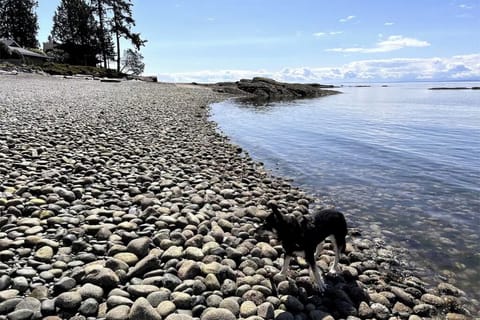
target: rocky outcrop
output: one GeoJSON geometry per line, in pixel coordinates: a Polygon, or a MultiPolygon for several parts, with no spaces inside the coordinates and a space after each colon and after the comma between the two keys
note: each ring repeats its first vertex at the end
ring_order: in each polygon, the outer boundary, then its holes
{"type": "Polygon", "coordinates": [[[266,78],[258,77],[251,79],[245,79],[235,82],[222,82],[207,86],[218,92],[226,93],[245,96],[248,98],[267,100],[286,100],[293,99],[312,98],[330,95],[339,93],[338,91],[328,90],[335,87],[331,85],[310,84],[290,83],[285,83],[266,78]]]}

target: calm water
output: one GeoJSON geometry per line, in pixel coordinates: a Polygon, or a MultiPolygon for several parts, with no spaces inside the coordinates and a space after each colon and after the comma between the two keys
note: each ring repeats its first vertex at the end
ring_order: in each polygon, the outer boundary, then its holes
{"type": "MultiPolygon", "coordinates": [[[[328,205],[332,205],[345,212],[351,225],[357,226],[368,232],[378,232],[390,243],[408,249],[412,257],[425,272],[454,278],[455,283],[478,299],[480,295],[480,90],[456,91],[431,91],[426,89],[433,86],[460,86],[457,84],[394,84],[387,87],[375,86],[364,88],[346,87],[339,89],[343,94],[317,99],[256,106],[237,104],[231,101],[212,105],[212,118],[225,134],[248,151],[250,155],[275,173],[292,178],[294,182],[318,196],[328,205]]],[[[479,86],[479,83],[462,83],[461,86],[479,86]]]]}

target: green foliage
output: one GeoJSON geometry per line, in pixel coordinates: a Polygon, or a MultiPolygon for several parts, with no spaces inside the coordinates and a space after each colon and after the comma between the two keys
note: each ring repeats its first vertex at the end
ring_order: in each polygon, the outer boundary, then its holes
{"type": "Polygon", "coordinates": [[[135,33],[131,31],[131,27],[135,26],[135,22],[132,16],[132,5],[131,0],[110,0],[112,3],[113,16],[112,25],[112,30],[116,35],[124,38],[130,40],[137,50],[145,44],[146,40],[142,40],[139,33],[135,33]]]}
{"type": "Polygon", "coordinates": [[[132,26],[135,26],[135,20],[133,19],[132,6],[131,0],[93,0],[93,4],[98,15],[100,27],[104,26],[106,31],[108,25],[110,33],[114,35],[116,40],[117,66],[117,71],[120,71],[120,54],[121,50],[120,45],[120,38],[124,38],[130,40],[137,50],[145,44],[146,40],[142,40],[139,33],[135,33],[131,31],[132,26]],[[109,17],[108,13],[112,14],[109,17]],[[102,16],[103,13],[106,16],[102,16]]]}
{"type": "Polygon", "coordinates": [[[38,19],[35,10],[38,5],[36,0],[0,0],[0,38],[13,39],[21,46],[35,48],[39,46],[36,37],[38,30],[38,19]]]}
{"type": "Polygon", "coordinates": [[[42,65],[42,70],[48,74],[57,75],[63,75],[65,76],[79,74],[90,75],[98,77],[121,78],[125,77],[125,74],[116,72],[115,70],[99,68],[91,66],[84,66],[65,64],[53,63],[49,62],[42,65]]]}
{"type": "Polygon", "coordinates": [[[107,64],[108,60],[114,60],[115,56],[115,44],[114,46],[112,35],[109,30],[108,19],[107,15],[108,11],[107,5],[110,3],[110,0],[91,0],[91,9],[96,17],[98,24],[97,33],[100,45],[101,53],[101,57],[103,64],[104,68],[107,68],[107,64]]]}
{"type": "Polygon", "coordinates": [[[140,52],[132,50],[133,49],[126,49],[128,50],[124,51],[124,55],[122,60],[123,66],[121,70],[123,72],[129,73],[135,75],[139,75],[144,72],[145,65],[143,62],[143,55],[140,54],[140,52]]]}
{"type": "Polygon", "coordinates": [[[64,55],[63,59],[67,62],[71,64],[95,66],[98,60],[96,56],[101,52],[100,44],[98,38],[97,25],[89,5],[83,0],[62,0],[55,13],[53,20],[52,38],[60,44],[58,48],[64,51],[64,55]]]}

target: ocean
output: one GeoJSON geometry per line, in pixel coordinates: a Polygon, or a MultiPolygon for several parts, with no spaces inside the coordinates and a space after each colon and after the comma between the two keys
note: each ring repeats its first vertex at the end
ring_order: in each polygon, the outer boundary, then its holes
{"type": "Polygon", "coordinates": [[[221,131],[274,174],[292,179],[293,183],[318,197],[325,206],[333,206],[346,213],[349,224],[367,232],[378,233],[388,243],[408,250],[408,254],[420,269],[431,276],[449,280],[475,298],[480,298],[480,90],[427,90],[431,87],[480,87],[480,83],[394,83],[387,86],[373,85],[366,87],[345,86],[337,89],[341,94],[315,99],[253,105],[229,100],[211,106],[211,119],[217,123],[221,131]]]}

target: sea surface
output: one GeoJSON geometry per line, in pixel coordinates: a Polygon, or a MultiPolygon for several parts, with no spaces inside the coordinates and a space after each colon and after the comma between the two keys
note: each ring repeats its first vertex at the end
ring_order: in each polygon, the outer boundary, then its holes
{"type": "Polygon", "coordinates": [[[408,250],[408,254],[421,270],[442,280],[448,279],[475,298],[480,300],[480,90],[449,90],[431,91],[430,87],[464,87],[480,86],[480,83],[403,83],[365,87],[340,87],[341,94],[316,99],[258,105],[240,103],[232,100],[212,105],[211,119],[218,123],[219,129],[275,174],[293,179],[294,184],[319,197],[326,206],[333,206],[346,213],[349,224],[367,232],[380,233],[388,243],[408,250]]]}

